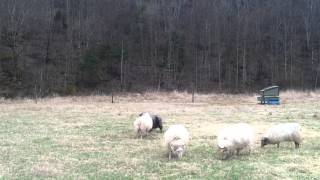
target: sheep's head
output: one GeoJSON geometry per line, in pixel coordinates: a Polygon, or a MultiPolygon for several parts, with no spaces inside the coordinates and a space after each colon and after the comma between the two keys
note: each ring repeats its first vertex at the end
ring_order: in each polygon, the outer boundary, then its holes
{"type": "Polygon", "coordinates": [[[225,160],[229,158],[231,154],[231,151],[226,147],[218,147],[218,151],[219,157],[223,160],[225,160]]]}
{"type": "Polygon", "coordinates": [[[218,139],[218,153],[219,157],[223,160],[227,159],[232,155],[232,151],[231,147],[233,147],[233,144],[231,140],[230,141],[227,137],[223,137],[218,139]]]}
{"type": "Polygon", "coordinates": [[[173,156],[179,158],[181,158],[184,153],[186,149],[186,145],[184,141],[180,139],[176,139],[178,140],[173,140],[170,144],[170,150],[173,156]]]}
{"type": "Polygon", "coordinates": [[[261,140],[261,147],[265,147],[264,146],[269,144],[269,139],[267,137],[263,137],[261,140]]]}

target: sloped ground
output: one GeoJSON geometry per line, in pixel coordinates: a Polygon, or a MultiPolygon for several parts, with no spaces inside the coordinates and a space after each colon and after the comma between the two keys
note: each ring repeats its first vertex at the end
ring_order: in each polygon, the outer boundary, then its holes
{"type": "Polygon", "coordinates": [[[0,178],[60,178],[83,179],[92,178],[103,179],[107,178],[112,179],[184,179],[188,178],[199,179],[213,178],[218,179],[309,179],[320,178],[320,92],[304,93],[289,91],[281,94],[281,106],[258,105],[254,95],[234,95],[216,94],[196,95],[196,103],[191,103],[191,94],[179,92],[165,93],[129,94],[114,97],[117,103],[111,104],[109,96],[71,97],[63,98],[59,97],[43,99],[37,102],[29,99],[19,100],[0,100],[0,178]],[[165,149],[162,145],[162,134],[157,130],[152,133],[150,137],[143,139],[136,138],[132,130],[132,124],[139,112],[149,111],[159,114],[165,120],[165,129],[172,124],[184,124],[190,131],[192,138],[186,155],[180,160],[168,161],[165,149]],[[216,137],[219,129],[230,124],[239,122],[248,122],[255,128],[257,136],[253,153],[249,155],[243,154],[226,161],[218,160],[216,153],[216,137]],[[263,149],[260,148],[259,139],[269,126],[281,122],[301,122],[304,139],[300,149],[295,150],[293,143],[281,143],[279,150],[274,146],[267,146],[263,149]]]}

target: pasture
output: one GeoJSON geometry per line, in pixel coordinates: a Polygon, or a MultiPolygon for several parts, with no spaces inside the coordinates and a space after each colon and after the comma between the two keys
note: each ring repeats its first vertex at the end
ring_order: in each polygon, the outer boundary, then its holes
{"type": "Polygon", "coordinates": [[[196,103],[190,103],[192,95],[185,93],[158,93],[132,94],[116,96],[115,103],[111,105],[109,96],[57,97],[41,99],[36,103],[32,99],[12,100],[0,99],[0,178],[9,179],[53,178],[62,179],[226,179],[320,179],[320,92],[305,93],[288,91],[280,94],[281,102],[280,106],[261,105],[257,104],[255,95],[196,94],[196,103]],[[188,129],[192,137],[186,153],[182,159],[169,161],[166,155],[166,150],[162,145],[162,135],[158,129],[152,132],[150,136],[144,139],[135,138],[132,124],[139,113],[147,111],[158,114],[163,118],[165,131],[171,124],[184,124],[188,129]],[[256,139],[254,149],[251,155],[242,154],[225,161],[218,160],[216,153],[216,136],[219,129],[233,123],[246,122],[252,125],[256,131],[256,139]],[[278,150],[275,145],[269,145],[264,148],[260,148],[260,138],[270,126],[282,122],[299,122],[302,127],[303,141],[300,148],[295,151],[293,143],[282,143],[278,150]]]}

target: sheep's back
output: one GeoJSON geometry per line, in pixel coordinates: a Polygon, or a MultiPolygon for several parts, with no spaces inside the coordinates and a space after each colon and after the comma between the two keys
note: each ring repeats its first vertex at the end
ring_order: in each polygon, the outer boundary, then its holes
{"type": "Polygon", "coordinates": [[[164,144],[168,146],[170,142],[171,142],[176,139],[180,139],[184,141],[187,145],[189,141],[189,133],[185,127],[181,125],[171,125],[168,130],[165,132],[164,137],[164,144]]]}
{"type": "Polygon", "coordinates": [[[220,132],[218,136],[218,146],[221,147],[227,147],[242,148],[253,144],[254,136],[254,132],[252,128],[247,124],[243,123],[240,123],[226,128],[221,131],[220,132]]]}
{"type": "Polygon", "coordinates": [[[266,136],[267,137],[271,140],[275,142],[285,141],[289,141],[296,140],[296,139],[300,140],[300,125],[297,123],[286,123],[282,124],[276,125],[269,129],[266,136]]]}

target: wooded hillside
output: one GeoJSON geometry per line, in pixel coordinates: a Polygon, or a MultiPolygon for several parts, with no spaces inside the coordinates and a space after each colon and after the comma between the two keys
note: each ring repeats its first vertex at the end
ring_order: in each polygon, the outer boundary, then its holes
{"type": "Polygon", "coordinates": [[[45,96],[54,93],[64,95],[97,91],[107,93],[114,91],[176,90],[191,90],[195,87],[198,92],[215,91],[237,92],[255,91],[265,86],[276,84],[283,88],[306,89],[314,89],[319,87],[320,58],[320,0],[314,0],[181,0],[1,0],[0,8],[0,95],[10,97],[32,95],[45,96]]]}

